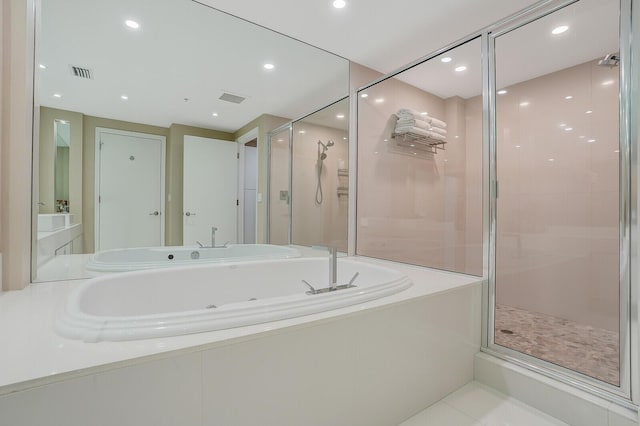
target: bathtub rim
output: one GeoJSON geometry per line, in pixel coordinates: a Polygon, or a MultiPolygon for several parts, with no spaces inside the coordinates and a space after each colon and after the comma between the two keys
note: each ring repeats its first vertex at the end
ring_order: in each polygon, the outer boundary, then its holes
{"type": "MultiPolygon", "coordinates": [[[[80,309],[80,300],[85,292],[90,288],[117,278],[114,274],[107,275],[87,280],[68,294],[66,300],[58,309],[55,316],[55,331],[63,337],[90,342],[139,340],[193,334],[261,324],[315,314],[364,303],[402,292],[413,285],[407,274],[387,266],[372,264],[365,264],[369,268],[392,272],[397,278],[364,287],[356,287],[335,292],[313,295],[308,295],[303,284],[300,285],[301,291],[293,295],[279,296],[257,301],[245,301],[222,305],[214,310],[205,308],[194,310],[179,311],[132,316],[128,315],[110,317],[86,313],[80,309]],[[265,312],[265,306],[271,310],[265,312]]],[[[235,265],[209,263],[205,264],[176,267],[173,271],[180,270],[191,271],[195,269],[222,268],[235,265]]],[[[252,266],[285,262],[308,262],[311,258],[302,258],[265,260],[246,262],[252,266]]],[[[146,269],[121,273],[129,277],[148,275],[153,272],[146,269]]],[[[352,259],[340,258],[339,263],[345,262],[359,264],[352,259]]]]}

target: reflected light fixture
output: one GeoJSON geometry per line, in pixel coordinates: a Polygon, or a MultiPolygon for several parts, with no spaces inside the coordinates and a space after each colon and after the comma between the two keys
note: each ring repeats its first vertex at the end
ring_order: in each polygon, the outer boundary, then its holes
{"type": "Polygon", "coordinates": [[[571,131],[574,129],[571,127],[567,127],[563,130],[567,131],[571,131]]]}
{"type": "Polygon", "coordinates": [[[421,112],[420,115],[424,116],[428,115],[428,112],[421,112]]]}
{"type": "Polygon", "coordinates": [[[453,61],[451,57],[443,57],[442,59],[441,57],[441,62],[446,63],[453,61]]]}
{"type": "Polygon", "coordinates": [[[218,113],[217,112],[213,112],[212,115],[214,117],[218,117],[218,113]]]}
{"type": "Polygon", "coordinates": [[[465,66],[459,66],[455,68],[456,73],[457,72],[461,72],[466,70],[468,68],[465,66]]]}
{"type": "Polygon", "coordinates": [[[43,64],[39,64],[39,68],[42,69],[46,69],[47,67],[43,64]]]}
{"type": "Polygon", "coordinates": [[[136,21],[132,20],[126,20],[125,23],[126,26],[132,29],[138,29],[140,28],[140,24],[136,21]]]}
{"type": "Polygon", "coordinates": [[[551,31],[553,35],[558,35],[563,33],[567,31],[570,28],[566,25],[562,25],[555,28],[551,31]]]}
{"type": "Polygon", "coordinates": [[[336,115],[336,118],[339,119],[344,119],[345,115],[344,117],[344,114],[340,114],[336,115]]]}
{"type": "Polygon", "coordinates": [[[124,100],[128,100],[128,96],[126,95],[121,95],[121,99],[124,100]]]}
{"type": "Polygon", "coordinates": [[[508,91],[504,89],[497,91],[497,94],[500,95],[504,95],[508,93],[508,91]]]}
{"type": "Polygon", "coordinates": [[[592,110],[588,110],[584,113],[589,114],[593,113],[593,111],[592,110]]]}
{"type": "Polygon", "coordinates": [[[549,158],[548,160],[549,162],[553,162],[556,160],[553,158],[549,158]]]}
{"type": "Polygon", "coordinates": [[[332,4],[333,4],[333,7],[337,9],[341,9],[345,7],[346,6],[346,2],[343,0],[334,0],[332,4]]]}
{"type": "Polygon", "coordinates": [[[614,80],[606,80],[601,84],[604,86],[612,85],[614,82],[614,80]]]}
{"type": "Polygon", "coordinates": [[[566,95],[564,99],[566,100],[570,100],[573,99],[573,96],[569,95],[567,97],[566,95]]]}
{"type": "Polygon", "coordinates": [[[522,101],[519,105],[523,107],[525,107],[529,105],[529,102],[525,101],[523,103],[522,101]]]}
{"type": "Polygon", "coordinates": [[[515,148],[519,148],[517,149],[521,148],[521,145],[516,145],[515,148]]]}
{"type": "Polygon", "coordinates": [[[384,102],[384,98],[378,98],[374,100],[376,101],[374,102],[378,103],[382,103],[384,102]]]}
{"type": "Polygon", "coordinates": [[[567,125],[565,123],[561,123],[560,122],[559,127],[564,127],[567,125]]]}
{"type": "Polygon", "coordinates": [[[594,139],[590,139],[586,141],[589,143],[593,143],[597,141],[594,139]]]}
{"type": "Polygon", "coordinates": [[[368,94],[367,93],[363,93],[359,96],[361,96],[361,98],[367,98],[368,96],[368,94]]]}
{"type": "Polygon", "coordinates": [[[270,63],[265,63],[263,66],[265,69],[270,70],[274,69],[275,68],[274,64],[270,63]]]}
{"type": "Polygon", "coordinates": [[[54,93],[56,94],[53,94],[53,97],[57,98],[61,98],[62,96],[62,95],[58,93],[54,93]]]}
{"type": "Polygon", "coordinates": [[[307,132],[305,130],[301,130],[300,129],[299,134],[304,134],[307,132]]]}

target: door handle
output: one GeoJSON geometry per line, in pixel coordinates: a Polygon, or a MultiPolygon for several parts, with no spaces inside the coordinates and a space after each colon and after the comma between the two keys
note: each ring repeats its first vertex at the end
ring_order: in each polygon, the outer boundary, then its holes
{"type": "Polygon", "coordinates": [[[149,213],[149,215],[154,216],[158,216],[160,213],[157,211],[153,211],[155,212],[149,213]]]}
{"type": "Polygon", "coordinates": [[[192,213],[188,211],[185,213],[185,216],[194,216],[197,214],[193,213],[192,213]]]}

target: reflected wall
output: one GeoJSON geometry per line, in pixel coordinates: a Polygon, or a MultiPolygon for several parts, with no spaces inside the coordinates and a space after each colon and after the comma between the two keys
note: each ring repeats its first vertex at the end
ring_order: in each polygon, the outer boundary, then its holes
{"type": "Polygon", "coordinates": [[[482,276],[482,103],[480,39],[476,39],[359,92],[358,105],[358,177],[357,254],[482,276]],[[404,135],[412,119],[400,116],[403,109],[412,110],[418,123],[436,119],[444,139],[426,142],[404,135]]]}

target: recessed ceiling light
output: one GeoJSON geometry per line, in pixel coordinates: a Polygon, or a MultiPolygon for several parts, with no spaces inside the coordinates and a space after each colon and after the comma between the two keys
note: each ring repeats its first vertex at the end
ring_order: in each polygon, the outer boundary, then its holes
{"type": "Polygon", "coordinates": [[[53,97],[57,98],[61,98],[62,96],[62,95],[58,93],[54,93],[56,94],[53,94],[53,97]]]}
{"type": "Polygon", "coordinates": [[[344,117],[344,114],[340,114],[336,115],[336,118],[339,119],[344,119],[345,115],[344,117]]]}
{"type": "Polygon", "coordinates": [[[603,82],[602,85],[606,86],[611,85],[614,83],[614,80],[607,80],[603,82]]]}
{"type": "Polygon", "coordinates": [[[559,127],[564,127],[567,125],[565,123],[561,123],[560,122],[559,127]]]}
{"type": "Polygon", "coordinates": [[[385,139],[382,141],[387,142],[388,142],[388,139],[385,139]]]}
{"type": "Polygon", "coordinates": [[[282,142],[285,140],[281,139],[277,139],[278,142],[282,142]]]}
{"type": "Polygon", "coordinates": [[[521,145],[516,145],[515,148],[521,148],[521,145]]]}
{"type": "Polygon", "coordinates": [[[567,96],[565,96],[566,101],[567,100],[569,100],[573,99],[573,96],[569,95],[567,96]]]}
{"type": "Polygon", "coordinates": [[[566,25],[562,25],[553,29],[552,32],[553,35],[558,35],[563,33],[567,31],[570,28],[566,25]]]}
{"type": "Polygon", "coordinates": [[[424,116],[428,115],[428,112],[421,112],[420,115],[424,116]]]}
{"type": "Polygon", "coordinates": [[[589,114],[593,113],[593,111],[592,110],[588,110],[584,113],[589,114]]]}
{"type": "Polygon", "coordinates": [[[415,147],[415,144],[410,144],[410,147],[415,147]]]}
{"type": "Polygon", "coordinates": [[[274,64],[270,63],[265,63],[263,66],[265,69],[270,70],[274,69],[275,68],[274,64]]]}
{"type": "Polygon", "coordinates": [[[445,63],[451,62],[452,58],[450,57],[445,57],[441,58],[441,60],[444,64],[445,63]]]}
{"type": "Polygon", "coordinates": [[[126,20],[125,23],[126,26],[132,29],[138,29],[140,28],[140,24],[137,22],[133,20],[126,20]]]}
{"type": "Polygon", "coordinates": [[[503,95],[508,93],[508,91],[504,89],[497,91],[498,96],[499,95],[503,95]]]}
{"type": "Polygon", "coordinates": [[[214,117],[218,117],[219,114],[217,112],[213,112],[212,115],[214,117]]]}
{"type": "Polygon", "coordinates": [[[347,137],[343,137],[343,140],[347,140],[347,137]]]}
{"type": "Polygon", "coordinates": [[[571,127],[567,127],[563,130],[567,131],[571,131],[574,129],[571,127]]]}
{"type": "Polygon", "coordinates": [[[468,68],[465,66],[459,66],[455,68],[455,71],[458,72],[462,72],[466,70],[468,68]]]}
{"type": "Polygon", "coordinates": [[[384,98],[378,98],[374,100],[376,101],[374,102],[378,103],[382,103],[384,102],[384,98]]]}
{"type": "Polygon", "coordinates": [[[124,100],[128,100],[128,96],[126,95],[121,95],[121,99],[124,100]]]}
{"type": "Polygon", "coordinates": [[[525,101],[523,103],[522,101],[519,105],[523,107],[525,107],[529,105],[529,102],[525,101]]]}
{"type": "Polygon", "coordinates": [[[343,0],[336,0],[332,2],[334,8],[340,9],[345,7],[346,6],[346,2],[343,0]]]}
{"type": "Polygon", "coordinates": [[[614,150],[614,153],[619,153],[619,150],[614,150]]]}
{"type": "Polygon", "coordinates": [[[556,160],[553,158],[549,158],[548,160],[549,162],[553,162],[556,160]]]}
{"type": "Polygon", "coordinates": [[[361,98],[367,98],[368,96],[368,94],[367,93],[363,93],[359,96],[361,96],[361,98]]]}
{"type": "Polygon", "coordinates": [[[301,130],[300,129],[299,134],[304,134],[307,132],[305,130],[301,130]]]}
{"type": "Polygon", "coordinates": [[[39,68],[42,69],[46,69],[47,67],[43,64],[39,64],[39,68]]]}
{"type": "Polygon", "coordinates": [[[597,141],[594,139],[590,139],[586,141],[589,143],[593,143],[597,141]]]}

